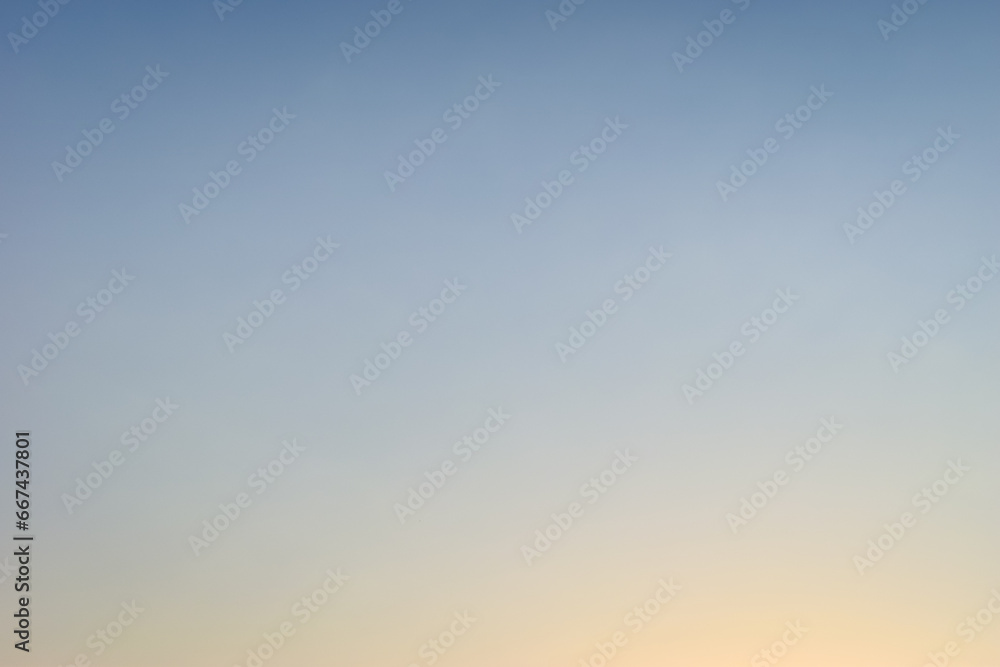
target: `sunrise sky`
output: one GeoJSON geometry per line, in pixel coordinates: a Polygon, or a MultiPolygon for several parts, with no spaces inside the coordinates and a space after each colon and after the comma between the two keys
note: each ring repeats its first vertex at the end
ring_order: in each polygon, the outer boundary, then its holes
{"type": "MultiPolygon", "coordinates": [[[[4,314],[0,414],[11,449],[15,430],[32,432],[34,545],[31,654],[0,646],[0,665],[123,666],[580,667],[732,666],[921,667],[935,659],[964,667],[1000,665],[1000,620],[960,626],[1000,596],[996,429],[1000,231],[996,190],[998,5],[982,0],[922,4],[894,31],[892,2],[592,1],[586,3],[537,2],[173,2],[70,2],[0,57],[4,158],[0,163],[0,309],[4,314]],[[144,610],[116,639],[101,640],[125,604],[144,610]],[[366,44],[354,29],[391,17],[366,44]],[[858,209],[884,212],[861,230],[858,209]]],[[[2,32],[20,34],[40,4],[17,0],[0,8],[2,32]]],[[[9,620],[16,600],[0,550],[0,611],[9,620]]],[[[0,472],[0,497],[13,498],[13,472],[0,472]]]]}

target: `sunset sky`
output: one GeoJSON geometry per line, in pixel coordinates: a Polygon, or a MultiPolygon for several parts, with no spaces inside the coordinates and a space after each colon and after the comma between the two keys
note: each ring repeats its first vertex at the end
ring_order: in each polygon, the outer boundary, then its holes
{"type": "MultiPolygon", "coordinates": [[[[1000,250],[996,185],[1000,5],[982,0],[917,3],[868,2],[712,1],[304,2],[202,0],[69,2],[24,38],[25,24],[47,1],[12,0],[0,9],[8,49],[1,57],[0,309],[4,314],[0,417],[12,453],[15,430],[32,432],[32,652],[0,646],[0,665],[134,667],[594,667],[727,666],[846,667],[997,666],[1000,662],[1000,547],[996,434],[1000,250]],[[125,604],[143,611],[108,643],[125,604]]],[[[9,623],[16,601],[8,568],[13,518],[5,514],[0,555],[0,611],[9,623]]],[[[13,463],[0,474],[0,497],[13,504],[13,463]]]]}

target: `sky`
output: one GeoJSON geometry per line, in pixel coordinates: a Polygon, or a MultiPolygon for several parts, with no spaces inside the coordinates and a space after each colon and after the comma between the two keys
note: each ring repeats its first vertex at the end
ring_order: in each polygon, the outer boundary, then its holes
{"type": "MultiPolygon", "coordinates": [[[[996,3],[694,1],[304,2],[15,0],[2,5],[0,204],[0,421],[10,464],[0,475],[0,497],[13,504],[15,432],[31,432],[32,651],[2,646],[1,665],[368,667],[746,666],[991,667],[1000,657],[1000,549],[995,428],[1000,236],[994,179],[1000,150],[996,3]]],[[[0,612],[12,625],[14,522],[0,528],[0,612]]]]}

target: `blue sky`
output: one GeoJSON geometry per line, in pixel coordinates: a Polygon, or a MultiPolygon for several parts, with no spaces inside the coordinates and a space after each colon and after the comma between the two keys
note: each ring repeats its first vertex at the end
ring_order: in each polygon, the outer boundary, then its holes
{"type": "MultiPolygon", "coordinates": [[[[36,433],[38,533],[47,535],[39,626],[54,639],[38,652],[50,661],[69,661],[122,601],[140,596],[152,610],[103,664],[176,664],[176,636],[187,636],[198,664],[235,663],[281,616],[294,591],[315,589],[327,567],[342,566],[357,576],[322,622],[343,641],[305,632],[279,656],[289,666],[334,657],[361,665],[407,664],[438,625],[470,604],[491,620],[446,659],[459,664],[574,664],[616,623],[617,609],[667,575],[691,582],[690,605],[627,658],[635,666],[673,657],[704,666],[748,658],[797,614],[813,614],[819,625],[808,664],[915,664],[925,653],[920,637],[943,635],[992,584],[999,545],[986,531],[997,462],[992,430],[997,282],[957,312],[946,296],[1000,250],[996,223],[996,5],[985,2],[926,3],[885,40],[877,22],[891,19],[892,3],[585,2],[553,30],[545,16],[558,2],[402,2],[402,11],[348,63],[340,45],[389,3],[244,2],[220,18],[210,1],[70,3],[0,63],[5,158],[0,164],[0,305],[5,315],[1,392],[3,423],[36,433]],[[722,517],[830,414],[848,423],[842,441],[748,542],[732,537],[722,517]],[[956,456],[974,460],[975,472],[906,549],[875,585],[852,570],[850,557],[956,456]],[[641,453],[642,463],[539,568],[526,570],[518,549],[585,481],[628,445],[641,453]],[[414,525],[399,526],[391,507],[498,405],[515,415],[490,446],[460,470],[414,525]],[[205,557],[192,554],[186,538],[294,436],[308,449],[205,557]],[[75,513],[69,516],[61,498],[166,396],[183,406],[75,513]],[[692,406],[681,392],[772,303],[777,289],[802,297],[692,406]],[[953,317],[911,363],[894,372],[885,357],[941,307],[953,317]],[[843,229],[897,178],[908,186],[884,217],[852,244],[843,229]],[[620,309],[564,364],[555,348],[609,297],[620,309]],[[222,338],[277,288],[288,299],[233,353],[222,338]],[[359,396],[349,379],[403,330],[414,340],[359,396]],[[17,370],[72,320],[82,331],[27,386],[17,370]],[[566,169],[575,179],[533,224],[518,232],[510,219],[566,169]],[[716,185],[771,137],[781,147],[725,202],[716,185]],[[384,174],[440,127],[448,138],[392,192],[384,174]],[[107,117],[116,127],[61,181],[51,167],[107,117]],[[627,303],[613,287],[644,262],[652,245],[672,256],[627,303]],[[680,73],[673,56],[726,9],[736,18],[680,73]],[[76,309],[124,268],[136,278],[90,323],[76,309]],[[229,185],[187,224],[178,209],[234,160],[229,185]],[[960,137],[915,183],[902,170],[947,128],[960,137]],[[312,254],[319,237],[340,245],[295,292],[281,277],[312,254]],[[822,85],[833,95],[789,138],[774,126],[822,85]],[[448,279],[468,287],[424,332],[409,317],[438,297],[448,279]],[[573,159],[611,120],[628,127],[582,172],[573,159]],[[111,106],[148,76],[149,67],[167,74],[124,119],[111,106]],[[483,77],[500,84],[454,130],[445,113],[475,93],[483,77]],[[270,124],[277,109],[287,125],[252,159],[239,147],[270,124]],[[691,630],[704,617],[745,623],[724,642],[691,630]],[[933,600],[907,597],[918,582],[943,581],[933,600]],[[185,618],[191,586],[206,595],[202,613],[185,618]],[[864,635],[864,624],[887,618],[880,640],[864,635]]],[[[5,34],[39,6],[20,0],[0,9],[5,34]]]]}

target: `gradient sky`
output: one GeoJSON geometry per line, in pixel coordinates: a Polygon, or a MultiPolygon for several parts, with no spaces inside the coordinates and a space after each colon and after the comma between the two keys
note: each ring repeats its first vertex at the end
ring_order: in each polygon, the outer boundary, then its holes
{"type": "MultiPolygon", "coordinates": [[[[280,667],[429,665],[418,650],[466,610],[479,620],[437,663],[443,667],[576,667],[620,629],[630,640],[610,664],[623,667],[746,665],[797,620],[810,630],[779,664],[815,667],[918,667],[950,640],[962,647],[952,664],[987,667],[1000,661],[1000,618],[968,645],[955,632],[1000,587],[996,436],[998,280],[957,312],[946,296],[1000,250],[996,180],[1000,6],[984,1],[928,2],[886,41],[876,24],[892,14],[892,2],[678,2],[586,2],[553,31],[544,13],[559,2],[411,2],[348,64],[339,46],[387,2],[244,2],[220,20],[211,1],[76,1],[64,6],[29,42],[0,56],[3,158],[0,165],[0,310],[4,315],[0,409],[6,439],[27,428],[33,435],[34,635],[30,657],[2,646],[2,665],[68,665],[81,653],[103,667],[242,666],[263,637],[291,619],[298,630],[266,665],[280,667]],[[520,548],[580,496],[580,487],[627,448],[639,459],[539,560],[527,566],[520,548]],[[845,424],[842,431],[735,536],[725,519],[831,416],[845,424]],[[167,396],[181,407],[71,515],[61,499],[167,396]],[[916,526],[862,576],[851,560],[906,510],[920,515],[916,526]],[[243,491],[254,501],[208,550],[195,557],[187,538],[243,491]],[[952,318],[912,362],[893,372],[885,356],[942,307],[952,318]],[[459,471],[403,526],[392,508],[448,458],[459,471]],[[222,337],[277,287],[288,301],[232,354],[222,337]],[[520,235],[510,219],[564,169],[574,170],[574,183],[520,235]],[[737,339],[748,351],[692,406],[681,390],[737,339]],[[383,174],[440,126],[449,138],[393,193],[383,174]],[[853,245],[842,228],[898,178],[906,193],[853,245]],[[16,370],[72,319],[83,329],[27,387],[16,370]],[[359,397],[349,379],[403,330],[415,340],[359,397]],[[177,209],[232,159],[243,171],[188,225],[177,209]],[[725,203],[715,185],[772,136],[781,148],[725,203]],[[555,346],[609,297],[620,308],[565,364],[555,346]],[[737,17],[681,74],[671,56],[728,7],[737,17]],[[117,127],[61,182],[51,165],[106,117],[117,127]],[[304,626],[290,610],[339,567],[352,579],[304,626]],[[622,620],[656,591],[661,578],[681,584],[682,591],[637,635],[622,620]],[[922,516],[910,499],[958,459],[973,470],[922,516]],[[134,599],[146,611],[98,658],[86,640],[134,599]],[[468,463],[451,450],[500,406],[512,417],[468,463]],[[306,450],[259,496],[247,480],[293,438],[306,450]],[[76,310],[124,267],[136,279],[90,324],[76,310]],[[627,303],[613,287],[646,260],[651,245],[673,255],[627,303]],[[961,138],[915,183],[902,168],[949,126],[961,138]],[[823,84],[834,96],[788,140],[774,126],[823,84]],[[441,117],[490,75],[502,85],[455,131],[441,117]],[[770,306],[780,288],[801,298],[752,345],[741,327],[770,306]],[[609,117],[629,126],[583,174],[570,155],[599,135],[609,117]],[[312,253],[318,236],[341,246],[293,293],[281,276],[312,253]],[[250,163],[237,147],[284,108],[297,117],[250,163]],[[157,66],[170,75],[121,121],[110,106],[157,66]],[[421,334],[409,322],[455,278],[468,289],[421,334]]],[[[17,0],[0,8],[0,28],[14,32],[38,4],[17,0]]],[[[0,610],[9,620],[14,594],[6,580],[0,610]]],[[[11,498],[13,473],[4,469],[0,497],[11,498]]]]}

